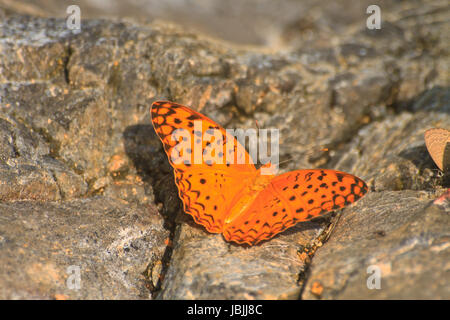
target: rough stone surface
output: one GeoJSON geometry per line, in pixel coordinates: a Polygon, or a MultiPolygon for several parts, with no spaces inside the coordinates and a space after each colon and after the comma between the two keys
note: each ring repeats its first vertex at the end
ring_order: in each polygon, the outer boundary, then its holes
{"type": "MultiPolygon", "coordinates": [[[[366,2],[357,3],[342,0],[324,9],[309,1],[282,1],[277,13],[289,12],[285,19],[266,19],[276,13],[267,0],[256,9],[250,5],[244,16],[254,15],[252,31],[239,37],[218,32],[234,20],[217,21],[209,34],[236,43],[222,42],[168,23],[162,14],[160,21],[133,21],[83,20],[81,33],[68,30],[64,19],[47,15],[64,17],[65,1],[16,2],[0,1],[0,298],[9,299],[317,299],[372,299],[395,298],[449,299],[449,206],[447,197],[432,202],[449,188],[448,173],[441,174],[426,151],[422,134],[431,127],[450,128],[449,80],[448,19],[445,1],[382,2],[383,21],[381,30],[366,30],[366,2]],[[226,243],[220,235],[208,233],[181,210],[171,168],[150,123],[148,108],[156,99],[168,99],[191,106],[228,128],[255,127],[280,129],[280,157],[283,171],[301,168],[325,167],[350,172],[364,179],[370,187],[370,193],[355,204],[329,216],[298,225],[253,248],[226,243]],[[69,289],[67,267],[73,265],[81,267],[81,290],[69,289]],[[367,284],[369,266],[381,269],[381,289],[369,289],[367,284]],[[272,21],[273,31],[258,26],[258,21],[272,21]],[[269,48],[235,45],[239,43],[270,44],[269,48]]],[[[215,16],[224,11],[223,1],[215,1],[215,16]]],[[[86,2],[82,14],[96,16],[86,2]]],[[[203,20],[193,29],[206,30],[203,20]]],[[[173,19],[186,27],[190,21],[173,19]]]]}
{"type": "Polygon", "coordinates": [[[178,228],[174,238],[174,246],[170,266],[166,274],[161,293],[158,298],[165,299],[299,299],[299,288],[296,283],[300,280],[300,273],[306,269],[305,261],[299,259],[297,250],[303,245],[307,245],[310,240],[315,238],[320,230],[321,224],[311,222],[299,225],[285,232],[271,241],[255,247],[241,246],[224,242],[223,237],[219,235],[206,234],[202,228],[188,221],[185,217],[181,217],[183,224],[178,228]]]}
{"type": "Polygon", "coordinates": [[[306,299],[319,298],[332,299],[424,299],[447,298],[450,294],[448,283],[450,276],[449,253],[449,231],[450,215],[442,207],[429,203],[436,195],[421,191],[386,191],[384,192],[373,192],[363,199],[350,211],[344,213],[327,244],[314,256],[303,296],[306,299]],[[368,288],[372,282],[369,278],[374,272],[371,267],[379,268],[381,279],[379,288],[368,288]],[[324,290],[319,295],[312,288],[317,281],[324,290]]]}
{"type": "Polygon", "coordinates": [[[0,204],[1,215],[0,234],[0,257],[2,264],[0,296],[4,299],[138,299],[151,297],[148,280],[145,273],[147,267],[157,263],[159,257],[163,256],[165,249],[164,240],[168,233],[161,231],[161,220],[154,209],[142,207],[130,206],[122,201],[102,196],[87,199],[69,200],[62,202],[19,201],[0,204]],[[69,285],[75,284],[70,267],[77,267],[80,271],[80,286],[78,290],[69,285]]]}

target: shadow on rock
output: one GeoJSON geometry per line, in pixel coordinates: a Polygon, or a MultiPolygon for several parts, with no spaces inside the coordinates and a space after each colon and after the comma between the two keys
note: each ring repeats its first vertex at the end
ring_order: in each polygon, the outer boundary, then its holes
{"type": "Polygon", "coordinates": [[[152,187],[156,201],[164,204],[162,213],[165,218],[166,222],[172,225],[175,218],[180,208],[181,202],[179,201],[177,189],[173,177],[173,170],[170,166],[164,153],[161,143],[153,129],[152,125],[148,124],[131,125],[126,128],[123,134],[125,152],[132,161],[139,175],[145,183],[152,187]]]}

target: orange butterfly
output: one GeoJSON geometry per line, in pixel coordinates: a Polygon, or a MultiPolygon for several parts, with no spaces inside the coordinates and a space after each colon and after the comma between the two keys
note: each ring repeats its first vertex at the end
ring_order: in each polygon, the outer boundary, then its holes
{"type": "Polygon", "coordinates": [[[215,122],[203,115],[185,106],[166,101],[157,101],[152,104],[151,110],[152,122],[155,130],[162,142],[170,163],[174,167],[175,182],[178,188],[180,197],[184,205],[184,211],[192,216],[196,223],[201,224],[211,233],[223,233],[224,238],[228,241],[253,245],[270,238],[301,221],[306,221],[354,202],[367,193],[368,189],[364,181],[348,173],[325,169],[298,170],[285,173],[277,176],[261,174],[261,170],[271,168],[269,163],[257,170],[250,156],[236,138],[215,122]],[[210,157],[221,160],[216,162],[203,158],[203,163],[182,160],[192,155],[194,149],[210,150],[213,143],[220,145],[221,151],[215,154],[209,152],[210,157]],[[221,132],[221,136],[206,142],[200,137],[214,130],[221,132]],[[229,150],[226,144],[233,140],[233,158],[225,160],[224,154],[229,150]],[[183,151],[177,150],[177,145],[183,141],[191,147],[183,151]],[[177,129],[185,129],[189,136],[176,136],[177,129]],[[196,125],[197,120],[201,120],[201,126],[196,125]]]}

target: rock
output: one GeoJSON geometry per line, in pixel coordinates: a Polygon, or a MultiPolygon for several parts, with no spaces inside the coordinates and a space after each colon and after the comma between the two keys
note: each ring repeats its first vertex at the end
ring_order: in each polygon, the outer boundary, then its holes
{"type": "MultiPolygon", "coordinates": [[[[424,142],[424,132],[431,127],[450,127],[450,118],[446,112],[449,108],[448,101],[440,100],[438,95],[440,106],[433,111],[419,111],[415,113],[404,112],[381,121],[371,123],[361,130],[351,143],[348,148],[342,151],[342,155],[339,160],[334,166],[340,170],[353,172],[357,175],[366,177],[366,181],[377,191],[388,190],[420,190],[433,189],[439,185],[443,185],[444,181],[443,177],[439,174],[436,166],[429,155],[424,142]]],[[[430,101],[427,107],[434,104],[434,101],[430,101]]]]}
{"type": "Polygon", "coordinates": [[[5,299],[55,299],[62,296],[68,299],[134,299],[151,298],[146,272],[146,268],[157,262],[165,252],[164,240],[169,235],[162,227],[162,219],[152,207],[134,207],[115,199],[101,196],[92,198],[51,202],[22,201],[0,204],[1,217],[3,222],[0,227],[0,255],[2,263],[0,298],[5,299]],[[76,287],[74,270],[79,269],[80,287],[76,287]]]}
{"type": "Polygon", "coordinates": [[[353,209],[344,213],[328,242],[317,253],[312,261],[308,278],[302,298],[307,299],[353,299],[357,298],[370,299],[431,299],[448,297],[450,293],[447,280],[449,275],[448,265],[448,225],[450,221],[450,215],[438,206],[432,205],[430,200],[436,195],[421,191],[387,191],[385,192],[372,192],[355,205],[353,209]],[[324,288],[320,294],[315,294],[313,286],[317,282],[324,288]],[[371,277],[375,274],[374,270],[380,273],[379,288],[371,277]]]}
{"type": "Polygon", "coordinates": [[[170,265],[167,272],[158,299],[299,299],[300,289],[298,283],[306,265],[298,256],[297,252],[301,246],[305,245],[315,237],[320,230],[322,224],[312,222],[301,224],[281,234],[270,241],[253,247],[241,246],[225,242],[221,234],[215,235],[207,234],[203,228],[193,223],[184,215],[179,219],[183,222],[175,234],[173,251],[170,265]]]}
{"type": "MultiPolygon", "coordinates": [[[[426,151],[422,133],[432,127],[450,128],[448,74],[448,49],[443,30],[449,25],[438,5],[409,5],[386,1],[389,12],[381,30],[366,30],[365,2],[353,7],[343,0],[328,9],[310,8],[306,2],[296,4],[312,13],[300,19],[296,12],[273,27],[290,32],[273,40],[262,27],[260,43],[282,43],[282,50],[265,50],[229,45],[165,22],[83,20],[81,33],[68,30],[64,19],[26,16],[20,13],[25,7],[0,3],[0,58],[0,215],[5,222],[0,225],[0,297],[6,299],[148,299],[229,299],[450,298],[445,281],[448,276],[448,206],[431,203],[449,187],[426,151]],[[350,172],[366,180],[371,192],[355,204],[316,220],[302,223],[254,247],[226,243],[221,235],[208,233],[182,212],[172,170],[150,122],[149,107],[156,99],[168,99],[191,106],[227,128],[255,128],[279,128],[281,172],[302,168],[324,167],[350,172]],[[367,267],[381,270],[381,290],[367,288],[367,267]],[[69,289],[72,278],[68,266],[81,267],[81,290],[69,289]],[[353,8],[343,18],[334,7],[342,5],[353,8]]],[[[33,5],[29,10],[46,14],[33,5]]]]}
{"type": "Polygon", "coordinates": [[[0,181],[0,200],[23,200],[27,199],[40,200],[58,200],[62,198],[73,198],[81,196],[87,192],[87,185],[83,179],[65,166],[59,161],[50,156],[50,148],[41,135],[25,126],[11,117],[7,116],[0,118],[0,129],[3,142],[1,145],[1,160],[2,158],[0,181]]]}

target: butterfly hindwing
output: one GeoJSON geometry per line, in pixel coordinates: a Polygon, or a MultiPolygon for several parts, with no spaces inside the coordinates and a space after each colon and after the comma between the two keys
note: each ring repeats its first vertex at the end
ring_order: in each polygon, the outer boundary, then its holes
{"type": "Polygon", "coordinates": [[[270,184],[258,194],[251,206],[238,218],[225,228],[224,235],[227,240],[242,243],[254,244],[269,238],[301,221],[306,221],[324,214],[332,210],[338,209],[354,202],[363,196],[368,189],[365,183],[360,179],[350,174],[333,170],[319,169],[311,170],[296,170],[274,177],[270,184]]]}
{"type": "Polygon", "coordinates": [[[297,213],[296,217],[301,221],[311,219],[332,210],[341,208],[354,202],[367,193],[368,188],[364,181],[353,175],[343,172],[325,169],[311,169],[307,170],[299,170],[288,172],[274,178],[271,184],[276,191],[286,199],[287,204],[291,209],[297,213]]]}
{"type": "Polygon", "coordinates": [[[231,176],[225,171],[218,171],[189,169],[183,172],[175,170],[175,181],[179,191],[179,195],[183,203],[184,211],[192,216],[195,222],[204,226],[210,233],[221,233],[223,229],[223,223],[229,212],[229,205],[241,191],[241,188],[245,188],[246,183],[243,176],[238,182],[235,177],[231,176]]]}

